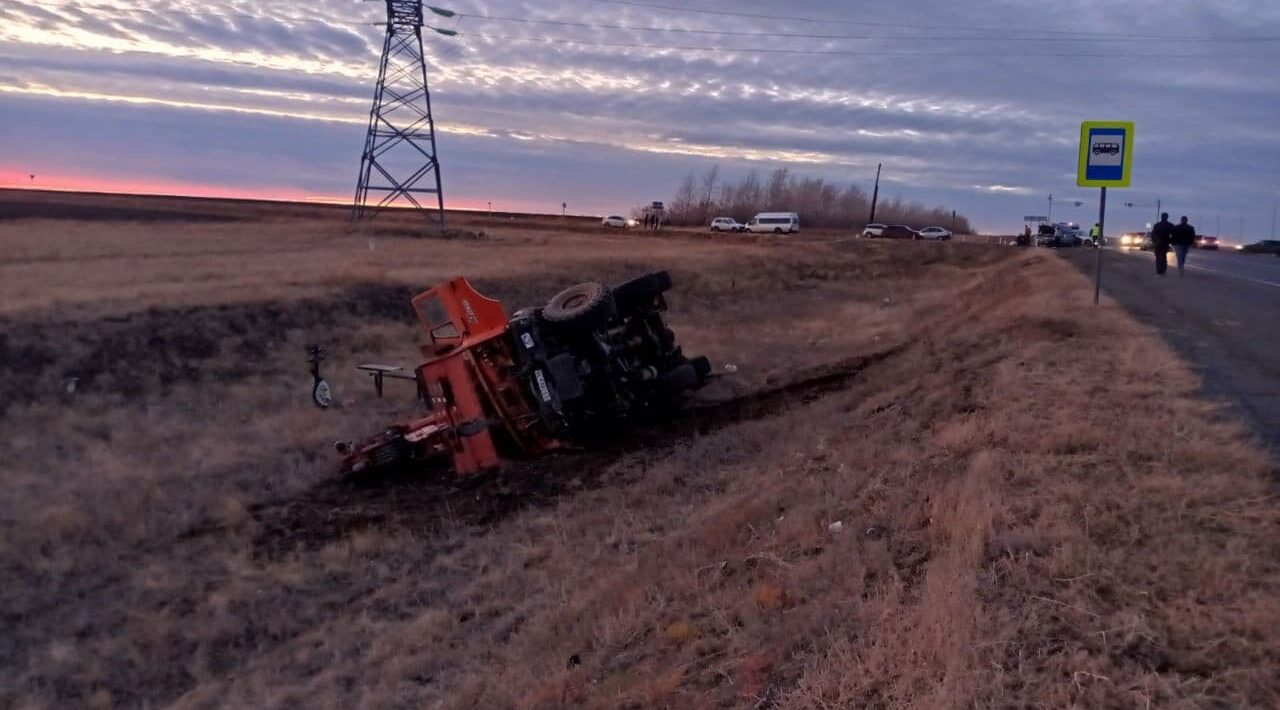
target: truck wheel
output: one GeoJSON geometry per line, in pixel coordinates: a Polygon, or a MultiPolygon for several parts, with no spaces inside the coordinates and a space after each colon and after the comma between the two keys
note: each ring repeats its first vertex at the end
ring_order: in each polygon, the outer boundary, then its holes
{"type": "Polygon", "coordinates": [[[313,385],[312,396],[313,401],[316,406],[322,409],[328,409],[333,403],[332,390],[328,381],[322,378],[316,378],[313,385]]]}
{"type": "Polygon", "coordinates": [[[672,287],[672,280],[668,272],[664,270],[645,274],[625,282],[613,288],[612,294],[618,310],[622,312],[627,312],[652,300],[672,287]]]}
{"type": "Polygon", "coordinates": [[[567,288],[552,298],[542,311],[542,319],[561,332],[569,330],[595,330],[604,326],[616,315],[616,305],[610,290],[599,282],[587,282],[567,288]]]}

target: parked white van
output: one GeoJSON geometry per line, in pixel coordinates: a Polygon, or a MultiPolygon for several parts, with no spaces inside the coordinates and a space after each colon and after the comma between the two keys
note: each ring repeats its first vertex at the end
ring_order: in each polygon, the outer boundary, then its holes
{"type": "Polygon", "coordinates": [[[770,233],[783,234],[798,233],[800,229],[799,216],[795,213],[759,213],[748,222],[746,231],[756,233],[770,233]]]}

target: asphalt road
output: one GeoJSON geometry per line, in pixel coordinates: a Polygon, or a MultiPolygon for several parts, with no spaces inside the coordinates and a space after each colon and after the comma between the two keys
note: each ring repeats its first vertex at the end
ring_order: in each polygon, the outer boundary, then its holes
{"type": "MultiPolygon", "coordinates": [[[[1280,452],[1280,260],[1277,256],[1191,250],[1186,275],[1178,276],[1171,251],[1169,272],[1163,277],[1155,275],[1154,257],[1150,252],[1104,250],[1103,290],[1145,322],[1155,326],[1178,351],[1190,360],[1203,377],[1208,395],[1230,401],[1276,452],[1280,452]]],[[[1062,255],[1093,277],[1094,251],[1086,248],[1061,250],[1062,255]]]]}

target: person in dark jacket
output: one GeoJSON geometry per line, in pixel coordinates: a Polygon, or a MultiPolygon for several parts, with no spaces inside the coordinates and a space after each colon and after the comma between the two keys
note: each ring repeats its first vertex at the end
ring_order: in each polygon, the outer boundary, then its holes
{"type": "Polygon", "coordinates": [[[1180,218],[1180,223],[1172,229],[1171,243],[1175,252],[1178,271],[1180,276],[1184,274],[1186,259],[1190,248],[1195,245],[1196,233],[1192,225],[1188,223],[1188,219],[1185,215],[1180,218]]]}
{"type": "Polygon", "coordinates": [[[1167,270],[1167,254],[1170,247],[1174,229],[1174,225],[1168,221],[1168,213],[1161,213],[1161,219],[1153,228],[1151,233],[1152,249],[1156,259],[1156,273],[1163,276],[1167,270]]]}

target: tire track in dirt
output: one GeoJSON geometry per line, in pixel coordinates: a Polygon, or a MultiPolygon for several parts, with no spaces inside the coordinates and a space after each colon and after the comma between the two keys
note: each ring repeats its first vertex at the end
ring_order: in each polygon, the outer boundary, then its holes
{"type": "Polygon", "coordinates": [[[902,345],[817,368],[786,384],[738,396],[723,402],[694,406],[668,422],[641,427],[597,448],[508,463],[502,470],[461,482],[451,477],[446,465],[425,474],[422,470],[398,471],[371,478],[326,480],[294,499],[261,504],[249,510],[260,529],[253,542],[255,556],[274,557],[298,549],[312,549],[367,529],[406,529],[429,535],[444,527],[493,525],[525,507],[551,505],[562,496],[599,487],[609,465],[634,452],[670,449],[691,438],[702,436],[743,421],[767,418],[848,387],[866,368],[902,352],[902,345]]]}

